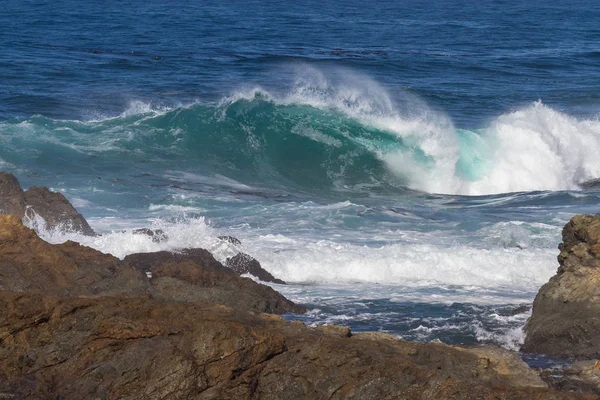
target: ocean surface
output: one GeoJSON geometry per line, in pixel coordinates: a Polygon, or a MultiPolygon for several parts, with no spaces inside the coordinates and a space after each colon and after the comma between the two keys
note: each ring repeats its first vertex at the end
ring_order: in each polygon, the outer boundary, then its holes
{"type": "Polygon", "coordinates": [[[562,226],[576,213],[599,213],[600,187],[592,182],[600,176],[600,3],[591,1],[379,1],[368,6],[359,1],[175,1],[109,0],[98,2],[17,0],[2,3],[0,28],[0,169],[15,174],[24,186],[47,186],[67,196],[102,237],[84,237],[66,229],[49,231],[37,217],[27,222],[53,244],[71,239],[119,257],[135,252],[203,246],[222,260],[242,250],[258,259],[267,270],[290,284],[273,287],[311,310],[305,315],[287,317],[311,324],[346,324],[356,331],[377,330],[407,339],[462,344],[493,343],[518,350],[535,293],[555,272],[562,226]],[[163,229],[170,239],[160,244],[130,231],[142,227],[163,229]],[[232,235],[243,241],[240,247],[216,239],[220,235],[232,235]]]}

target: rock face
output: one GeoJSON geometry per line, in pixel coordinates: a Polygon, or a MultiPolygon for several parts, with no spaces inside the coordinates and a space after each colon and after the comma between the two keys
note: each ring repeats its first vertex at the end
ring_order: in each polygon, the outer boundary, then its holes
{"type": "Polygon", "coordinates": [[[0,394],[1,398],[200,399],[538,399],[591,399],[596,397],[557,392],[547,389],[539,377],[514,355],[486,348],[464,349],[441,344],[409,343],[381,334],[343,337],[335,332],[311,329],[299,323],[288,323],[272,315],[257,315],[218,306],[164,302],[143,298],[63,298],[0,291],[0,309],[4,310],[0,318],[0,394]]]}
{"type": "Polygon", "coordinates": [[[306,309],[293,303],[268,286],[259,284],[249,279],[239,277],[231,270],[215,260],[211,253],[203,249],[189,249],[181,253],[173,253],[165,251],[153,253],[139,253],[125,257],[124,262],[151,274],[151,292],[156,299],[173,300],[193,303],[197,302],[222,304],[238,309],[279,314],[290,313],[304,313],[306,309]]]}
{"type": "Polygon", "coordinates": [[[147,290],[148,283],[140,270],[124,265],[116,258],[70,241],[59,245],[52,245],[39,238],[34,231],[24,226],[18,216],[5,214],[0,216],[0,290],[23,291],[56,295],[91,295],[117,293],[138,292],[147,290]]]}
{"type": "Polygon", "coordinates": [[[259,262],[252,257],[244,253],[239,253],[235,256],[227,259],[225,263],[226,265],[239,275],[250,274],[265,282],[270,282],[280,284],[286,284],[284,281],[276,278],[267,271],[263,269],[259,262]]]}
{"type": "Polygon", "coordinates": [[[600,360],[587,360],[578,362],[567,366],[562,369],[551,369],[542,371],[542,378],[551,385],[555,389],[571,391],[581,393],[586,393],[600,395],[600,360]]]}
{"type": "Polygon", "coordinates": [[[562,233],[563,241],[559,246],[560,252],[558,259],[560,265],[556,274],[539,291],[534,301],[532,315],[525,328],[526,337],[522,350],[526,352],[539,353],[575,359],[600,358],[600,216],[577,215],[565,226],[562,233]]]}
{"type": "Polygon", "coordinates": [[[186,254],[176,254],[168,252],[149,253],[129,255],[124,261],[73,242],[56,245],[49,244],[38,237],[33,230],[23,226],[19,218],[13,215],[0,215],[0,290],[40,293],[62,296],[117,296],[153,296],[160,299],[187,302],[197,302],[227,305],[243,310],[281,314],[306,312],[305,308],[291,302],[271,288],[238,276],[215,260],[207,250],[196,249],[186,254]],[[148,279],[146,272],[151,272],[153,279],[148,279]]]}
{"type": "Polygon", "coordinates": [[[36,214],[45,220],[47,227],[52,229],[59,227],[80,232],[86,235],[94,235],[94,232],[85,219],[77,211],[62,194],[50,191],[47,187],[31,187],[28,191],[23,191],[16,178],[11,174],[0,172],[0,213],[17,215],[21,219],[26,216],[31,217],[36,214]]]}

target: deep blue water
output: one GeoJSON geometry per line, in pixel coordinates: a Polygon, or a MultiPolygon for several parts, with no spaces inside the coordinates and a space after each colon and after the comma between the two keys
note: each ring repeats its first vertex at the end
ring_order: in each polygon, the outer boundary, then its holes
{"type": "Polygon", "coordinates": [[[538,288],[554,273],[561,228],[576,212],[598,213],[599,188],[581,189],[581,184],[600,177],[600,5],[590,1],[551,2],[455,1],[381,1],[366,7],[362,2],[270,1],[103,1],[88,3],[65,1],[5,1],[0,20],[0,169],[15,173],[25,187],[43,184],[65,193],[103,236],[92,240],[73,233],[45,231],[38,221],[31,221],[47,240],[57,242],[71,238],[121,257],[132,252],[203,245],[222,258],[241,250],[217,241],[219,234],[233,234],[243,239],[242,249],[258,258],[268,270],[292,284],[277,289],[312,309],[301,318],[308,323],[341,322],[358,330],[377,329],[417,340],[440,340],[453,343],[497,343],[517,349],[528,314],[510,315],[515,306],[530,304],[538,288]],[[130,234],[131,227],[157,226],[169,232],[170,241],[159,245],[130,234]]]}

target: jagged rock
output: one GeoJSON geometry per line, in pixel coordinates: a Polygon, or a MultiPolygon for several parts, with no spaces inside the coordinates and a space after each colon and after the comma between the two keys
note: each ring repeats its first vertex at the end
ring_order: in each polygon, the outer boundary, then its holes
{"type": "Polygon", "coordinates": [[[0,216],[0,290],[23,291],[59,295],[91,295],[115,293],[138,292],[147,290],[147,282],[141,271],[124,265],[116,258],[70,241],[57,245],[49,244],[38,237],[34,231],[24,226],[18,216],[5,214],[0,216]]]}
{"type": "Polygon", "coordinates": [[[61,227],[83,233],[85,235],[94,235],[94,232],[82,215],[77,211],[61,193],[51,192],[47,187],[31,187],[28,191],[23,191],[15,177],[9,173],[0,172],[0,212],[7,214],[11,214],[16,215],[20,218],[31,217],[35,214],[43,218],[49,228],[61,227]]]}
{"type": "Polygon", "coordinates": [[[237,246],[241,245],[241,241],[235,237],[231,236],[218,236],[218,239],[222,240],[235,245],[237,246]]]}
{"type": "Polygon", "coordinates": [[[587,360],[578,362],[560,369],[550,369],[542,371],[542,378],[552,387],[559,390],[571,391],[579,393],[587,393],[600,395],[600,360],[587,360]]]}
{"type": "Polygon", "coordinates": [[[5,214],[12,214],[20,216],[21,218],[24,216],[26,205],[23,191],[17,179],[11,174],[3,172],[0,172],[0,213],[5,214]]]}
{"type": "Polygon", "coordinates": [[[592,399],[598,397],[552,391],[523,362],[507,363],[503,361],[506,355],[491,348],[464,349],[436,343],[413,343],[367,335],[343,337],[271,316],[237,311],[221,306],[169,303],[143,298],[63,298],[0,291],[0,372],[0,394],[6,398],[48,398],[75,399],[90,398],[123,399],[158,398],[181,399],[456,399],[592,399]]]}
{"type": "Polygon", "coordinates": [[[152,296],[166,300],[222,304],[245,310],[276,313],[301,313],[307,310],[303,307],[296,305],[271,288],[238,276],[215,260],[208,251],[201,249],[190,250],[186,255],[166,252],[139,254],[128,256],[125,261],[70,241],[60,245],[52,245],[39,238],[34,231],[24,226],[18,217],[13,215],[0,215],[0,290],[40,293],[63,296],[93,296],[104,295],[152,296]],[[153,277],[149,280],[145,272],[151,272],[153,277]]]}
{"type": "Polygon", "coordinates": [[[539,291],[534,301],[532,315],[525,328],[526,336],[522,350],[526,352],[544,354],[582,360],[585,359],[600,358],[600,216],[584,215],[577,215],[565,226],[562,233],[563,241],[559,246],[560,252],[558,259],[560,265],[556,274],[539,291]]]}
{"type": "Polygon", "coordinates": [[[155,298],[189,302],[206,302],[226,305],[237,309],[241,309],[279,314],[290,313],[306,313],[306,308],[295,304],[271,288],[257,283],[249,279],[239,277],[230,269],[224,266],[215,259],[209,251],[202,249],[187,249],[179,253],[175,253],[164,251],[152,253],[139,253],[125,257],[124,262],[136,267],[145,272],[151,272],[152,293],[155,298]]]}
{"type": "Polygon", "coordinates": [[[236,256],[226,259],[225,264],[234,271],[237,275],[250,274],[265,282],[270,282],[280,284],[287,284],[283,281],[276,278],[267,271],[263,269],[259,262],[252,257],[244,253],[238,253],[236,256]]]}
{"type": "Polygon", "coordinates": [[[165,234],[163,230],[159,229],[154,230],[147,228],[140,228],[132,230],[134,231],[131,232],[136,235],[145,235],[151,237],[152,241],[155,243],[160,243],[164,242],[168,240],[168,236],[165,234]]]}

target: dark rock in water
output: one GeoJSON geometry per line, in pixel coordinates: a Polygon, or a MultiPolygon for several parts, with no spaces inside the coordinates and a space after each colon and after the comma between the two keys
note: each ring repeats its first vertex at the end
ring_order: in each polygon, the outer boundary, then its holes
{"type": "Polygon", "coordinates": [[[534,301],[532,315],[525,328],[526,336],[522,350],[526,352],[543,354],[581,360],[586,359],[600,358],[600,215],[576,215],[562,230],[563,243],[559,245],[560,252],[558,259],[560,265],[556,274],[539,291],[534,301]]]}
{"type": "Polygon", "coordinates": [[[238,253],[237,255],[231,258],[227,258],[225,263],[230,268],[238,275],[250,274],[256,277],[262,281],[280,284],[287,284],[283,281],[276,278],[267,271],[263,269],[258,261],[252,257],[244,253],[238,253]]]}
{"type": "Polygon", "coordinates": [[[513,316],[526,313],[530,311],[531,310],[531,306],[527,305],[522,305],[515,308],[511,308],[500,311],[499,314],[503,316],[513,316]]]}
{"type": "Polygon", "coordinates": [[[591,189],[600,188],[600,178],[596,179],[593,179],[579,184],[580,188],[585,189],[591,189]]]}
{"type": "Polygon", "coordinates": [[[163,251],[147,253],[137,253],[126,256],[123,261],[144,271],[151,271],[155,268],[167,264],[171,264],[192,263],[201,265],[204,270],[211,272],[215,272],[233,275],[234,273],[229,269],[216,260],[210,252],[204,249],[198,248],[193,249],[185,249],[178,253],[167,251],[163,251]]]}
{"type": "Polygon", "coordinates": [[[164,251],[153,253],[139,253],[125,257],[124,262],[152,276],[151,283],[151,292],[155,299],[171,300],[194,303],[209,303],[226,305],[238,309],[278,314],[307,312],[305,308],[295,304],[271,288],[257,283],[249,279],[239,277],[235,272],[219,263],[206,249],[187,249],[180,253],[175,253],[164,251]]]}
{"type": "Polygon", "coordinates": [[[489,347],[462,348],[436,343],[410,343],[379,333],[344,336],[321,329],[312,329],[300,323],[289,323],[276,316],[241,312],[222,306],[162,302],[145,298],[68,298],[0,292],[0,309],[4,310],[0,324],[0,393],[7,398],[37,398],[70,399],[98,398],[115,399],[296,399],[300,400],[343,399],[530,399],[545,400],[598,398],[581,394],[557,392],[546,387],[535,371],[528,368],[513,352],[489,347]]]}
{"type": "Polygon", "coordinates": [[[242,244],[240,240],[235,237],[231,236],[218,236],[218,239],[228,242],[237,246],[241,245],[242,244]]]}
{"type": "Polygon", "coordinates": [[[133,229],[132,233],[138,235],[145,235],[151,237],[153,242],[157,243],[161,243],[168,240],[168,236],[165,234],[163,230],[159,229],[154,230],[147,228],[141,228],[137,229],[133,229]]]}
{"type": "Polygon", "coordinates": [[[90,236],[94,235],[94,232],[82,215],[76,210],[62,194],[51,191],[44,187],[31,187],[28,191],[23,191],[15,177],[9,173],[0,172],[0,212],[6,214],[12,214],[17,216],[22,219],[27,216],[32,217],[35,213],[45,220],[48,228],[64,227],[71,230],[77,231],[90,236]]]}
{"type": "Polygon", "coordinates": [[[544,370],[541,375],[542,379],[555,389],[580,393],[586,393],[600,395],[600,360],[587,360],[575,363],[562,368],[544,370]]]}

